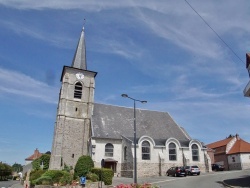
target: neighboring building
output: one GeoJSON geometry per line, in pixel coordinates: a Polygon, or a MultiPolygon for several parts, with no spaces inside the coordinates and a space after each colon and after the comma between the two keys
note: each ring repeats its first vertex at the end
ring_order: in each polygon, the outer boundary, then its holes
{"type": "Polygon", "coordinates": [[[214,150],[214,162],[211,162],[223,165],[224,165],[226,171],[227,170],[237,170],[246,169],[250,168],[250,143],[247,142],[243,140],[236,134],[235,136],[231,136],[231,135],[227,138],[207,145],[207,148],[210,148],[214,150]]]}
{"type": "Polygon", "coordinates": [[[79,157],[83,155],[91,155],[96,167],[101,167],[101,162],[104,158],[106,168],[112,168],[116,174],[126,177],[133,177],[134,148],[134,144],[136,144],[137,158],[137,171],[138,177],[158,175],[165,175],[167,169],[172,166],[187,165],[198,165],[204,173],[206,171],[211,171],[211,164],[210,159],[207,153],[207,149],[200,141],[192,139],[184,129],[176,124],[170,115],[166,112],[161,112],[138,109],[136,109],[137,133],[136,143],[133,143],[133,121],[134,109],[125,107],[94,103],[95,77],[98,73],[87,70],[86,57],[86,52],[84,36],[84,30],[82,30],[74,58],[71,67],[64,66],[61,78],[62,86],[60,92],[54,134],[50,164],[50,169],[62,169],[64,164],[74,167],[79,157]]]}
{"type": "MultiPolygon", "coordinates": [[[[249,78],[250,76],[250,53],[247,53],[246,56],[246,69],[248,70],[249,78]]],[[[245,97],[250,97],[250,81],[249,81],[243,92],[245,97]]]]}
{"type": "Polygon", "coordinates": [[[32,161],[35,161],[33,160],[37,159],[43,155],[43,153],[40,153],[38,149],[36,148],[37,149],[33,151],[35,152],[30,156],[25,159],[25,166],[24,164],[22,173],[24,174],[28,172],[28,171],[32,169],[32,163],[31,165],[32,161]]]}
{"type": "Polygon", "coordinates": [[[41,154],[37,148],[36,149],[35,151],[34,149],[34,153],[30,156],[25,159],[25,163],[26,165],[29,164],[36,159],[42,156],[42,152],[41,154]]]}

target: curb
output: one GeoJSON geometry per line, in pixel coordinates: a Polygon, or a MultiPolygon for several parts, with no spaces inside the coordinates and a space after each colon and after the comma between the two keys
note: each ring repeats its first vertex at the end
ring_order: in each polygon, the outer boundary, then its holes
{"type": "Polygon", "coordinates": [[[224,186],[226,186],[232,188],[241,188],[238,186],[233,186],[228,184],[224,182],[224,179],[222,182],[224,186]]]}

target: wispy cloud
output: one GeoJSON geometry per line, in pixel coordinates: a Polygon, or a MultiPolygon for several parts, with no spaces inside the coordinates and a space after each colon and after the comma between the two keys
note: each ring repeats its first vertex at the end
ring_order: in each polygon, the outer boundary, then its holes
{"type": "Polygon", "coordinates": [[[0,17],[0,24],[6,28],[10,30],[18,35],[22,36],[23,35],[33,38],[37,39],[38,40],[43,41],[57,47],[62,48],[69,49],[73,47],[72,42],[74,45],[75,41],[75,40],[68,36],[66,38],[65,33],[60,35],[60,33],[56,32],[57,33],[48,31],[50,30],[45,30],[41,28],[39,27],[41,26],[36,26],[31,23],[27,23],[25,22],[21,23],[17,21],[13,20],[7,20],[2,18],[2,20],[0,17]]]}
{"type": "Polygon", "coordinates": [[[55,104],[57,103],[57,99],[58,89],[54,87],[48,85],[44,83],[34,79],[28,76],[18,72],[5,69],[0,67],[0,91],[1,95],[14,95],[24,97],[28,99],[41,101],[43,102],[55,104]]]}

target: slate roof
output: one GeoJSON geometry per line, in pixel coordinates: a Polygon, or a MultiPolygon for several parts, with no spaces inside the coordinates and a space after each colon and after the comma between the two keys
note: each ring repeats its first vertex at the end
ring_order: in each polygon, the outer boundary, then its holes
{"type": "Polygon", "coordinates": [[[72,67],[80,69],[87,70],[86,55],[85,39],[84,34],[84,29],[83,27],[81,34],[75,53],[72,63],[72,67]]]}
{"type": "MultiPolygon", "coordinates": [[[[92,137],[104,138],[121,139],[121,135],[122,136],[133,139],[134,129],[134,109],[130,108],[117,106],[102,104],[95,103],[94,106],[91,125],[92,125],[92,137]]],[[[188,145],[190,137],[180,126],[178,126],[167,112],[150,111],[148,110],[136,109],[136,118],[137,138],[140,138],[142,136],[149,136],[153,138],[157,144],[161,145],[164,144],[167,139],[171,137],[175,138],[178,140],[180,140],[183,145],[188,145]]]]}

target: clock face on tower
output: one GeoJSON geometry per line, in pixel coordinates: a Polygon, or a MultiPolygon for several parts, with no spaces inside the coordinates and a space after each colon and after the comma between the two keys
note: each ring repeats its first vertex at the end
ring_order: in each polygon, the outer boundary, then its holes
{"type": "Polygon", "coordinates": [[[76,76],[77,79],[82,80],[84,77],[83,73],[77,73],[76,76]]]}

